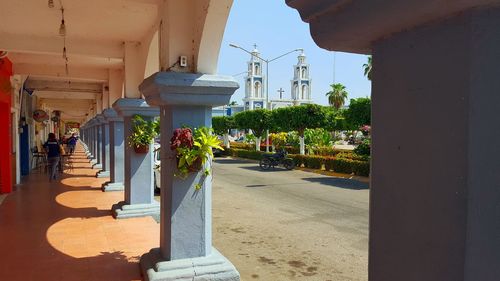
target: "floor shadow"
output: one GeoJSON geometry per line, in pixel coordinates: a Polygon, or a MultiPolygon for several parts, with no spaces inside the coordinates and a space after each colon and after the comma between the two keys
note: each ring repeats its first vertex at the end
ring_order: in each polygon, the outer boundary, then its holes
{"type": "Polygon", "coordinates": [[[312,178],[302,178],[302,180],[321,184],[345,189],[356,190],[364,190],[369,189],[369,184],[355,180],[351,179],[340,178],[334,177],[314,177],[312,178]]]}
{"type": "Polygon", "coordinates": [[[244,164],[253,163],[253,161],[243,160],[239,159],[227,158],[214,158],[214,162],[216,163],[223,164],[244,164]]]}
{"type": "MultiPolygon", "coordinates": [[[[49,182],[47,176],[42,174],[32,174],[23,180],[0,206],[0,241],[6,241],[0,245],[0,280],[102,280],[112,281],[133,280],[142,280],[138,264],[139,256],[132,256],[123,251],[98,248],[90,249],[86,244],[91,240],[82,240],[82,236],[91,239],[98,238],[102,235],[94,224],[85,224],[86,228],[82,227],[81,221],[107,216],[111,217],[111,210],[105,210],[94,207],[69,207],[58,203],[58,196],[67,192],[93,190],[93,186],[69,186],[57,181],[49,182]],[[75,236],[76,240],[67,238],[75,236]]],[[[85,198],[77,196],[71,199],[78,205],[85,206],[85,198]]],[[[117,236],[112,239],[120,239],[127,243],[134,238],[117,236]]],[[[74,175],[66,175],[62,178],[75,177],[74,175]]],[[[119,227],[110,224],[104,227],[119,227]]]]}
{"type": "Polygon", "coordinates": [[[262,170],[257,163],[256,166],[241,166],[238,168],[247,169],[245,170],[259,171],[264,173],[277,172],[289,172],[291,171],[286,169],[282,167],[279,167],[271,168],[268,170],[262,170]]]}

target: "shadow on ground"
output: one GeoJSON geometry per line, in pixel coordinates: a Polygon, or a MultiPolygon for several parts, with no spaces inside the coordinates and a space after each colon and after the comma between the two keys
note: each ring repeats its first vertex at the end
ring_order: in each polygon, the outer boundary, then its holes
{"type": "Polygon", "coordinates": [[[246,164],[253,163],[253,161],[239,159],[227,158],[214,158],[214,162],[216,163],[223,164],[246,164]]]}
{"type": "Polygon", "coordinates": [[[315,177],[311,178],[302,178],[303,180],[307,181],[321,184],[345,189],[356,190],[364,190],[369,189],[369,184],[354,180],[350,179],[339,178],[331,177],[315,177]]]}
{"type": "Polygon", "coordinates": [[[271,168],[268,170],[264,170],[260,168],[258,164],[255,165],[257,166],[242,166],[238,168],[240,168],[249,170],[258,171],[265,173],[274,172],[288,172],[291,170],[284,169],[286,168],[280,167],[271,168]]]}

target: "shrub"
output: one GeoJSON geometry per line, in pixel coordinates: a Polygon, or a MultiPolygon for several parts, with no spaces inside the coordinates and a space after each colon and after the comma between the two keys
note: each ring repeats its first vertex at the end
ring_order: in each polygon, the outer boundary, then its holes
{"type": "Polygon", "coordinates": [[[282,148],[286,150],[284,151],[287,151],[287,153],[292,154],[299,154],[300,152],[300,151],[299,147],[290,146],[286,146],[282,148]]]}
{"type": "Polygon", "coordinates": [[[347,152],[339,152],[336,156],[336,158],[340,158],[353,160],[364,161],[369,161],[370,159],[370,157],[366,155],[359,155],[351,151],[347,152]]]}
{"type": "Polygon", "coordinates": [[[341,173],[351,174],[352,172],[352,167],[349,163],[353,160],[345,159],[340,159],[336,158],[338,159],[334,159],[332,165],[332,170],[336,172],[341,173]]]}
{"type": "Polygon", "coordinates": [[[238,149],[255,150],[255,145],[248,143],[235,142],[231,142],[230,145],[233,148],[238,149]]]}
{"type": "Polygon", "coordinates": [[[314,156],[310,155],[305,157],[305,167],[313,169],[321,169],[325,158],[321,156],[314,156]]]}
{"type": "Polygon", "coordinates": [[[259,160],[262,158],[263,152],[246,150],[240,149],[236,149],[230,148],[232,149],[227,149],[225,154],[228,155],[235,157],[245,158],[250,159],[259,160]]]}
{"type": "Polygon", "coordinates": [[[353,172],[355,175],[362,176],[369,176],[370,164],[368,161],[364,161],[354,160],[342,158],[338,158],[333,160],[332,167],[333,165],[333,171],[340,173],[352,174],[353,172]]]}
{"type": "Polygon", "coordinates": [[[334,170],[334,164],[335,158],[333,157],[325,157],[324,164],[325,170],[328,171],[334,170]]]}
{"type": "Polygon", "coordinates": [[[370,163],[366,161],[359,161],[353,160],[352,164],[353,170],[353,172],[355,175],[368,177],[370,173],[370,163]]]}
{"type": "Polygon", "coordinates": [[[290,154],[287,156],[293,159],[295,164],[297,167],[301,167],[304,163],[305,166],[305,160],[306,156],[305,155],[295,154],[290,154]]]}
{"type": "Polygon", "coordinates": [[[332,147],[324,146],[318,146],[320,147],[315,147],[314,146],[313,151],[315,155],[328,156],[334,156],[340,152],[342,151],[338,150],[337,150],[332,147]]]}
{"type": "Polygon", "coordinates": [[[354,149],[354,152],[359,155],[365,155],[369,156],[371,151],[371,143],[370,139],[366,139],[354,149]]]}

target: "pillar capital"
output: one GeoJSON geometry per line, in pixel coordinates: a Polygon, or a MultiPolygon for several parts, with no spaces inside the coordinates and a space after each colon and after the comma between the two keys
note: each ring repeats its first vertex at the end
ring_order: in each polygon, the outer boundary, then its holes
{"type": "Polygon", "coordinates": [[[105,119],[109,122],[110,121],[123,121],[123,118],[117,115],[119,114],[114,109],[110,108],[103,110],[103,115],[105,119]]]}
{"type": "Polygon", "coordinates": [[[157,72],[142,82],[139,88],[149,104],[157,106],[169,105],[194,106],[205,106],[210,107],[224,105],[229,103],[231,96],[239,87],[237,81],[231,76],[169,72],[157,72]]]}
{"type": "Polygon", "coordinates": [[[119,116],[126,117],[130,117],[139,114],[144,116],[148,116],[153,117],[159,116],[159,108],[155,107],[151,107],[145,100],[141,99],[137,99],[121,98],[116,101],[113,105],[113,109],[116,111],[119,116]]]}
{"type": "Polygon", "coordinates": [[[107,122],[104,115],[102,114],[98,114],[98,116],[97,114],[95,118],[96,122],[96,125],[101,125],[99,124],[107,123],[107,122]]]}

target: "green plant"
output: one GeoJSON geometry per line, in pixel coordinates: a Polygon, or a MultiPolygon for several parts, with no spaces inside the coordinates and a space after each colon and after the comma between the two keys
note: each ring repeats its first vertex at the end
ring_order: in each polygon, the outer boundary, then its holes
{"type": "Polygon", "coordinates": [[[372,79],[372,56],[368,56],[367,59],[367,63],[363,64],[364,74],[367,78],[367,79],[371,81],[372,79]]]}
{"type": "Polygon", "coordinates": [[[345,100],[347,99],[348,94],[344,85],[340,83],[335,83],[337,84],[332,84],[330,85],[331,89],[330,91],[326,93],[326,95],[328,99],[329,104],[335,108],[335,109],[339,109],[345,104],[345,100]]]}
{"type": "Polygon", "coordinates": [[[359,155],[364,155],[369,156],[371,153],[371,141],[370,139],[366,139],[354,149],[354,152],[359,155]]]}
{"type": "Polygon", "coordinates": [[[136,147],[149,145],[149,144],[153,143],[154,139],[159,133],[159,120],[155,119],[150,121],[146,120],[142,116],[138,115],[134,115],[132,122],[133,122],[132,127],[132,132],[128,139],[128,144],[132,147],[136,147]]]}
{"type": "Polygon", "coordinates": [[[286,145],[288,134],[284,132],[280,132],[282,133],[274,133],[270,134],[270,138],[272,143],[276,148],[280,148],[286,145]]]}
{"type": "Polygon", "coordinates": [[[322,169],[323,163],[324,165],[324,160],[325,158],[321,156],[312,156],[310,155],[305,158],[305,167],[312,169],[322,169]]]}
{"type": "Polygon", "coordinates": [[[279,108],[273,111],[272,112],[273,125],[281,131],[297,131],[299,136],[300,149],[302,155],[305,149],[304,138],[304,132],[307,128],[311,129],[323,127],[326,121],[326,110],[323,106],[312,104],[305,104],[307,105],[279,108]]]}
{"type": "MultiPolygon", "coordinates": [[[[170,143],[170,149],[176,151],[178,173],[174,174],[184,179],[191,172],[199,171],[205,164],[213,158],[212,148],[216,148],[221,150],[225,150],[220,146],[220,142],[216,136],[212,134],[212,129],[205,127],[198,128],[195,128],[193,134],[190,128],[184,128],[176,129],[170,143]]],[[[204,177],[209,176],[211,168],[205,170],[204,177]]],[[[196,190],[202,187],[199,184],[195,186],[196,190]]]]}
{"type": "Polygon", "coordinates": [[[346,121],[351,130],[358,130],[360,126],[367,125],[371,124],[371,98],[358,98],[356,99],[351,99],[349,106],[345,113],[346,121]]]}

